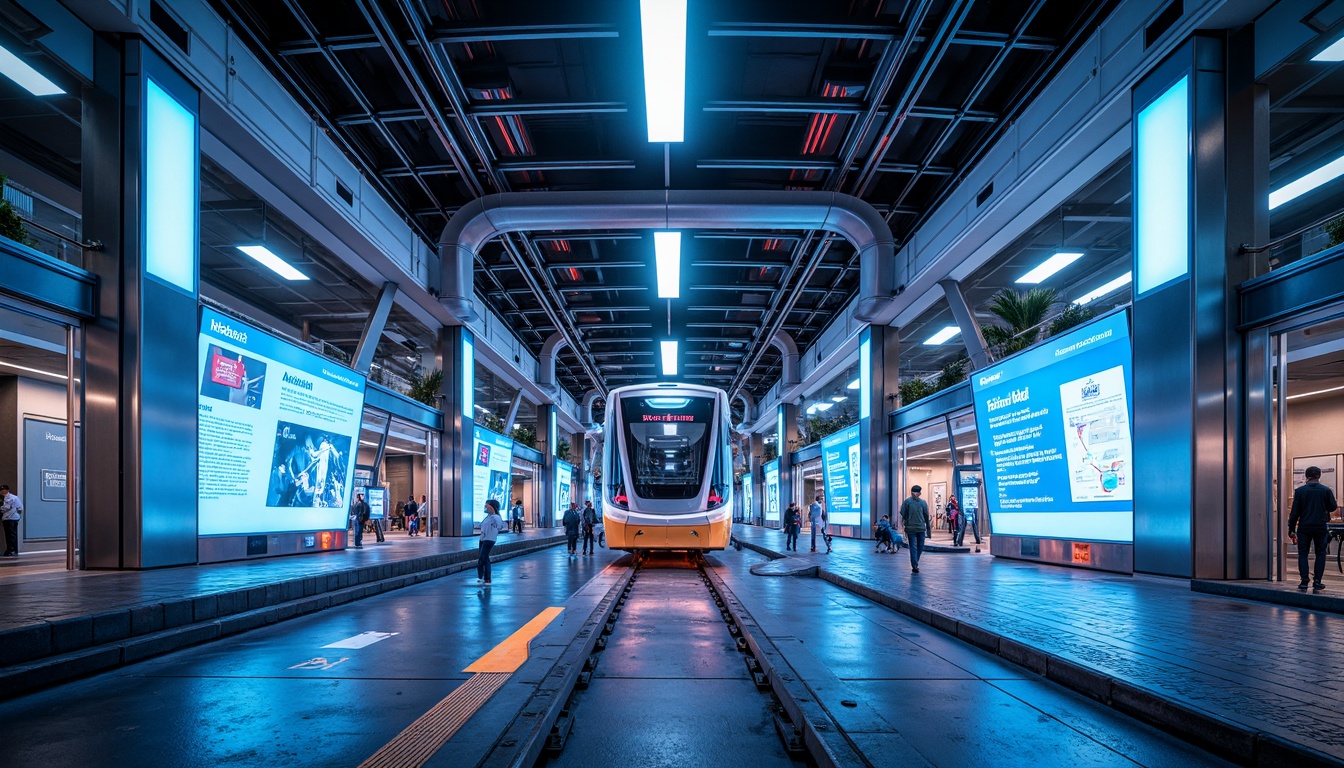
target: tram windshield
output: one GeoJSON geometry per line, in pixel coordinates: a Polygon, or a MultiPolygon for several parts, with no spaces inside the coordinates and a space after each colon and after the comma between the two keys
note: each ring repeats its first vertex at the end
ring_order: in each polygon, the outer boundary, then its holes
{"type": "Polygon", "coordinates": [[[706,467],[715,402],[711,397],[678,396],[625,397],[620,401],[631,476],[629,482],[638,496],[647,499],[687,499],[696,497],[702,488],[706,467]]]}

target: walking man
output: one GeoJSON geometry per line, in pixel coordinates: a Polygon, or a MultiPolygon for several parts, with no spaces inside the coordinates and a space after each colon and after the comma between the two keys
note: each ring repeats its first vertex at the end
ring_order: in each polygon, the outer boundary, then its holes
{"type": "Polygon", "coordinates": [[[490,499],[485,502],[484,510],[486,515],[481,524],[481,531],[478,547],[477,583],[483,583],[487,587],[491,585],[491,571],[490,552],[494,545],[498,535],[504,528],[504,523],[499,514],[500,503],[494,499],[490,499]]]}
{"type": "Polygon", "coordinates": [[[523,529],[524,511],[521,499],[516,499],[511,510],[511,531],[517,534],[521,534],[523,529]]]}
{"type": "Polygon", "coordinates": [[[595,527],[597,523],[597,516],[595,510],[590,506],[585,506],[582,511],[581,518],[581,526],[583,541],[583,554],[588,556],[595,555],[595,527]]]}
{"type": "Polygon", "coordinates": [[[801,513],[795,501],[790,503],[784,514],[783,521],[784,530],[786,534],[786,551],[797,551],[797,541],[801,525],[801,513]]]}
{"type": "Polygon", "coordinates": [[[827,553],[831,552],[829,538],[826,532],[827,516],[823,504],[823,496],[819,493],[809,508],[809,520],[811,527],[811,551],[815,553],[818,532],[820,532],[827,547],[827,553]]]}
{"type": "Polygon", "coordinates": [[[19,553],[19,524],[24,508],[20,497],[12,492],[7,484],[0,484],[0,521],[3,525],[5,540],[5,548],[2,556],[12,556],[17,557],[19,553]]]}
{"type": "Polygon", "coordinates": [[[355,501],[352,506],[351,519],[352,517],[355,532],[354,543],[354,548],[362,548],[363,528],[365,522],[369,519],[370,513],[370,509],[362,493],[357,493],[355,501]]]}
{"type": "Polygon", "coordinates": [[[1322,592],[1325,588],[1323,581],[1328,541],[1328,524],[1331,513],[1339,508],[1331,488],[1320,483],[1321,471],[1317,466],[1310,466],[1305,471],[1305,483],[1295,490],[1288,523],[1289,536],[1298,549],[1299,572],[1301,579],[1297,589],[1304,591],[1308,588],[1308,572],[1309,549],[1315,547],[1314,580],[1313,592],[1322,592]]]}
{"type": "Polygon", "coordinates": [[[576,548],[581,520],[576,502],[571,501],[563,516],[562,523],[566,532],[568,553],[571,557],[577,554],[576,548]]]}
{"type": "Polygon", "coordinates": [[[903,524],[909,547],[912,573],[919,573],[918,563],[924,547],[926,533],[932,527],[927,503],[920,498],[922,490],[921,486],[916,485],[911,488],[911,496],[904,501],[900,509],[899,515],[903,524]]]}

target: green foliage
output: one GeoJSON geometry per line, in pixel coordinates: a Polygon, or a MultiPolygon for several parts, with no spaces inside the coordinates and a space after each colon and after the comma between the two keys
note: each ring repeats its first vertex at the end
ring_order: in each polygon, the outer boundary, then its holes
{"type": "Polygon", "coordinates": [[[479,421],[480,426],[491,431],[502,434],[505,426],[503,418],[493,413],[486,412],[479,421]]]}
{"type": "Polygon", "coordinates": [[[1042,338],[1041,325],[1057,302],[1057,291],[1045,288],[1034,288],[1024,293],[1006,288],[994,296],[988,308],[1002,323],[982,326],[982,333],[997,359],[1001,359],[1031,346],[1042,338]]]}
{"type": "Polygon", "coordinates": [[[522,425],[518,425],[507,435],[516,442],[530,448],[536,448],[536,434],[534,430],[528,427],[522,425]]]}
{"type": "Polygon", "coordinates": [[[1087,307],[1071,304],[1049,324],[1049,336],[1056,336],[1072,328],[1091,320],[1096,315],[1095,311],[1087,307]]]}
{"type": "Polygon", "coordinates": [[[1330,222],[1325,225],[1325,230],[1329,240],[1328,248],[1344,243],[1344,217],[1340,217],[1330,222]]]}
{"type": "Polygon", "coordinates": [[[562,461],[569,461],[571,450],[570,442],[567,440],[561,440],[556,447],[556,457],[562,461]]]}
{"type": "Polygon", "coordinates": [[[779,456],[777,446],[773,443],[768,443],[763,446],[762,457],[762,462],[767,462],[773,460],[779,456]]]}
{"type": "Polygon", "coordinates": [[[945,363],[938,377],[934,383],[936,391],[947,389],[960,383],[967,378],[967,367],[969,363],[967,356],[962,354],[945,363]]]}
{"type": "Polygon", "coordinates": [[[934,384],[919,378],[912,378],[900,384],[898,390],[900,397],[900,403],[902,407],[906,406],[931,395],[938,391],[934,384]]]}
{"type": "MultiPolygon", "coordinates": [[[[9,202],[0,197],[0,235],[24,245],[34,247],[38,244],[29,236],[27,228],[22,220],[9,202]]],[[[0,174],[0,193],[4,189],[7,178],[4,174],[0,174]]]]}
{"type": "Polygon", "coordinates": [[[825,437],[852,425],[856,420],[854,415],[846,411],[843,411],[830,418],[819,415],[814,415],[806,418],[805,427],[808,442],[818,442],[825,437]]]}
{"type": "Polygon", "coordinates": [[[413,399],[432,407],[437,407],[437,400],[444,381],[444,373],[440,368],[414,373],[410,378],[411,386],[408,395],[413,399]]]}

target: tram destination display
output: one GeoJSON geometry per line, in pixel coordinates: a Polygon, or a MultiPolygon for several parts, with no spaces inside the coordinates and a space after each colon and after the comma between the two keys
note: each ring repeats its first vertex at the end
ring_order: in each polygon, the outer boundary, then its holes
{"type": "Polygon", "coordinates": [[[994,534],[1127,543],[1133,542],[1133,470],[1131,392],[1131,347],[1127,314],[1119,311],[971,375],[988,510],[994,534]]]}
{"type": "Polygon", "coordinates": [[[201,314],[198,354],[200,377],[198,404],[198,440],[199,462],[198,497],[199,535],[206,536],[342,529],[346,526],[354,469],[354,452],[362,418],[365,378],[318,355],[206,307],[201,314]]]}

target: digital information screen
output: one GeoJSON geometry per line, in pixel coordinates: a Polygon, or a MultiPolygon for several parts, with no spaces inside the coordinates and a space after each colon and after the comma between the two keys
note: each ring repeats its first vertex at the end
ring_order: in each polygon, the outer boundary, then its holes
{"type": "Polygon", "coordinates": [[[556,497],[555,502],[556,518],[558,519],[563,516],[563,510],[567,509],[569,503],[572,499],[573,467],[570,463],[557,459],[555,459],[555,491],[556,497]]]}
{"type": "Polygon", "coordinates": [[[510,501],[513,440],[480,427],[474,427],[473,506],[473,521],[478,524],[485,519],[485,502],[492,497],[501,504],[501,516],[508,510],[510,501]]]}
{"type": "Polygon", "coordinates": [[[361,425],[365,378],[328,360],[208,308],[202,309],[198,354],[201,374],[198,402],[199,500],[199,536],[211,536],[346,528],[354,468],[354,449],[361,425]]]}
{"type": "Polygon", "coordinates": [[[1133,541],[1132,438],[1130,401],[1132,356],[1127,314],[1121,311],[1078,328],[1001,363],[971,374],[988,509],[994,534],[1129,543],[1133,541]]]}
{"type": "Polygon", "coordinates": [[[822,438],[821,444],[828,523],[834,525],[860,525],[863,508],[863,496],[862,457],[860,443],[860,428],[857,424],[822,438]]]}
{"type": "Polygon", "coordinates": [[[775,459],[763,465],[765,477],[764,479],[765,493],[764,520],[769,521],[781,521],[779,460],[775,459]]]}

